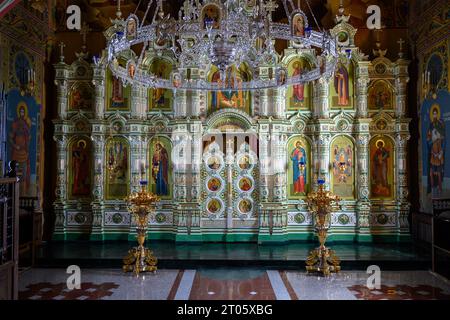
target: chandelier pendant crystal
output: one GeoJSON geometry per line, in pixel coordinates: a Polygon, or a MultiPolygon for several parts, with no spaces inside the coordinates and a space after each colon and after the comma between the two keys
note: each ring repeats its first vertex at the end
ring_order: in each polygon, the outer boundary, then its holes
{"type": "Polygon", "coordinates": [[[115,20],[117,33],[108,41],[108,50],[107,61],[114,76],[122,80],[125,85],[129,84],[153,88],[160,88],[174,90],[189,90],[220,91],[226,89],[236,89],[249,91],[276,88],[283,86],[302,84],[316,80],[322,77],[329,78],[333,75],[338,57],[336,42],[327,31],[315,31],[309,26],[306,14],[298,8],[294,8],[291,0],[282,0],[289,23],[272,23],[272,13],[277,6],[272,0],[262,0],[250,10],[246,5],[246,1],[234,0],[186,0],[179,14],[178,21],[163,12],[163,0],[149,0],[146,13],[141,23],[136,15],[132,14],[125,20],[115,20]],[[312,68],[299,75],[288,77],[287,71],[280,63],[274,45],[277,40],[289,41],[299,48],[314,49],[316,53],[312,68]],[[164,52],[171,51],[177,62],[170,77],[166,79],[154,74],[142,63],[144,54],[150,48],[164,52]],[[220,71],[220,82],[210,82],[203,79],[186,79],[182,70],[193,68],[209,70],[214,66],[220,71]],[[239,69],[244,63],[251,74],[249,79],[234,81],[227,76],[233,68],[239,69]],[[119,58],[134,47],[139,45],[143,47],[138,59],[128,61],[125,66],[118,64],[119,58]],[[146,24],[146,16],[152,7],[156,13],[151,23],[146,24]],[[272,68],[271,76],[260,76],[260,68],[272,68]]]}

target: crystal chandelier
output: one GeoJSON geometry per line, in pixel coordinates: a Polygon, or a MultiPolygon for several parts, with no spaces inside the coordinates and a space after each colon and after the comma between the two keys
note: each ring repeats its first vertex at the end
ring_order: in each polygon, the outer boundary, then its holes
{"type": "MultiPolygon", "coordinates": [[[[180,10],[178,20],[163,12],[162,0],[149,0],[142,23],[134,13],[125,20],[115,20],[116,32],[108,43],[107,61],[114,76],[121,79],[123,83],[153,88],[162,88],[166,89],[218,91],[225,89],[256,90],[275,88],[282,86],[302,84],[324,77],[331,77],[334,72],[338,55],[336,43],[328,31],[315,31],[309,26],[306,14],[290,0],[282,0],[288,23],[276,23],[272,21],[272,14],[278,6],[273,0],[263,1],[255,1],[255,5],[249,8],[245,0],[186,0],[180,10]],[[315,57],[311,69],[299,75],[288,77],[287,69],[279,63],[279,56],[274,49],[276,40],[284,40],[294,44],[296,48],[314,49],[315,57]],[[151,72],[143,63],[145,52],[150,48],[164,52],[171,51],[177,62],[169,79],[163,78],[151,72]],[[219,70],[220,81],[214,82],[187,77],[182,71],[197,68],[209,71],[214,66],[219,70]],[[119,64],[119,57],[138,45],[142,47],[140,55],[128,61],[125,66],[119,64]],[[235,68],[239,69],[244,63],[250,72],[250,77],[243,79],[233,79],[231,70],[235,68]],[[152,8],[155,12],[151,23],[146,24],[146,19],[152,8]],[[260,73],[263,68],[272,70],[268,73],[260,73]]],[[[316,22],[316,19],[307,0],[308,9],[316,22]]]]}

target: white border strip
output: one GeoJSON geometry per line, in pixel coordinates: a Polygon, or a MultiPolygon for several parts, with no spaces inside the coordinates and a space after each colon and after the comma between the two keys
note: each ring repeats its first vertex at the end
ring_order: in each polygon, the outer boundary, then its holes
{"type": "Polygon", "coordinates": [[[267,274],[269,278],[270,282],[275,294],[277,300],[291,300],[291,298],[287,289],[283,282],[278,270],[266,270],[267,274]]]}
{"type": "Polygon", "coordinates": [[[183,274],[182,278],[179,284],[174,300],[189,300],[190,293],[192,288],[194,279],[196,272],[195,270],[185,270],[183,274]]]}

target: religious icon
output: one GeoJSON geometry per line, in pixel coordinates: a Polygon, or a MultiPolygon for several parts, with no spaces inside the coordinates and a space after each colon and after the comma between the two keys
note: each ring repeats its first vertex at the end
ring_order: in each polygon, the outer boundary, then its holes
{"type": "Polygon", "coordinates": [[[131,61],[128,65],[128,74],[130,77],[130,78],[134,79],[135,74],[136,70],[136,66],[134,62],[131,61]]]}
{"type": "MultiPolygon", "coordinates": [[[[152,90],[151,99],[151,108],[163,108],[165,109],[170,108],[171,96],[171,91],[163,88],[157,88],[152,90]]],[[[164,79],[170,79],[172,68],[170,64],[165,60],[161,59],[157,59],[152,63],[151,68],[152,72],[157,78],[164,79]]]]}
{"type": "Polygon", "coordinates": [[[348,106],[349,104],[349,75],[346,67],[340,62],[338,65],[335,75],[334,84],[335,90],[338,95],[338,106],[348,106]]]}
{"type": "MultiPolygon", "coordinates": [[[[293,99],[294,103],[304,102],[304,92],[305,86],[302,82],[293,86],[293,99]]],[[[293,77],[298,77],[302,75],[303,73],[303,69],[300,61],[296,61],[293,65],[293,77]]]]}
{"type": "Polygon", "coordinates": [[[319,56],[317,57],[319,69],[321,74],[325,73],[326,69],[326,58],[322,56],[319,56]]]}
{"type": "Polygon", "coordinates": [[[298,14],[295,14],[292,20],[292,32],[293,36],[300,37],[304,37],[305,35],[305,20],[304,16],[300,13],[296,13],[298,14]]]}
{"type": "Polygon", "coordinates": [[[114,108],[123,108],[125,105],[124,90],[123,85],[121,79],[118,78],[113,76],[112,79],[112,103],[111,107],[114,108]]]}
{"type": "Polygon", "coordinates": [[[248,170],[251,166],[250,160],[248,155],[244,156],[240,159],[239,163],[239,167],[243,170],[248,170]]]}
{"type": "Polygon", "coordinates": [[[291,158],[292,164],[293,174],[294,194],[302,194],[306,193],[307,175],[307,171],[306,167],[308,162],[305,148],[299,140],[295,144],[295,149],[291,153],[291,158]]]}
{"type": "Polygon", "coordinates": [[[107,147],[107,160],[106,158],[107,166],[107,197],[111,199],[112,198],[120,198],[126,196],[128,193],[129,173],[128,158],[128,146],[126,142],[122,140],[112,140],[107,147]]]}
{"type": "Polygon", "coordinates": [[[134,40],[137,36],[137,21],[134,17],[130,17],[127,21],[126,28],[126,38],[129,40],[134,40]]]}
{"type": "Polygon", "coordinates": [[[332,145],[331,156],[331,161],[333,170],[332,175],[333,192],[337,194],[342,197],[351,198],[354,196],[354,184],[353,161],[353,144],[350,139],[344,136],[340,136],[335,139],[332,145]]]}
{"type": "Polygon", "coordinates": [[[371,187],[372,196],[379,197],[389,197],[391,193],[391,187],[389,184],[388,178],[390,166],[390,162],[391,154],[389,148],[386,143],[383,139],[378,139],[375,143],[372,153],[372,176],[372,189],[371,187]]]}
{"type": "Polygon", "coordinates": [[[212,29],[219,29],[220,27],[221,13],[220,8],[216,5],[212,4],[208,4],[203,8],[202,13],[202,25],[204,29],[207,29],[209,25],[212,29]]]}
{"type": "Polygon", "coordinates": [[[127,146],[123,142],[119,141],[115,141],[112,146],[109,150],[108,165],[110,173],[110,183],[125,183],[127,177],[128,161],[127,146]]]}
{"type": "Polygon", "coordinates": [[[245,101],[244,94],[242,90],[236,90],[235,84],[238,84],[243,81],[244,74],[235,69],[237,68],[231,67],[226,71],[226,78],[225,83],[221,83],[220,75],[219,71],[215,72],[212,77],[212,82],[216,82],[224,86],[227,89],[220,91],[215,91],[211,92],[211,110],[214,111],[224,108],[241,108],[245,107],[245,101]]]}
{"type": "Polygon", "coordinates": [[[385,120],[381,120],[377,122],[376,125],[377,129],[380,130],[385,130],[387,126],[387,124],[385,120]]]}
{"type": "Polygon", "coordinates": [[[93,102],[93,98],[92,91],[89,86],[80,84],[79,85],[75,85],[71,91],[71,93],[69,99],[69,106],[71,110],[90,110],[92,107],[93,102]]]}
{"type": "Polygon", "coordinates": [[[212,192],[216,192],[220,190],[221,186],[221,181],[217,178],[211,178],[208,182],[208,190],[212,192]]]}
{"type": "Polygon", "coordinates": [[[444,122],[441,118],[441,110],[439,104],[433,104],[430,110],[430,123],[427,132],[426,138],[428,150],[428,162],[429,172],[427,192],[428,194],[432,193],[438,195],[442,195],[444,174],[445,158],[445,139],[446,135],[444,122]]]}
{"type": "Polygon", "coordinates": [[[282,68],[279,68],[277,71],[276,79],[277,81],[277,85],[280,86],[284,86],[286,84],[287,80],[287,73],[286,69],[282,68]]]}
{"type": "Polygon", "coordinates": [[[256,0],[246,0],[245,3],[245,7],[248,9],[254,8],[256,5],[256,0]]]}
{"type": "Polygon", "coordinates": [[[368,105],[369,109],[374,110],[387,110],[392,109],[392,91],[384,81],[378,81],[369,89],[368,96],[368,105]]]}
{"type": "Polygon", "coordinates": [[[208,202],[207,206],[207,210],[211,213],[216,213],[220,211],[222,206],[220,202],[216,199],[212,199],[208,202]]]}
{"type": "Polygon", "coordinates": [[[168,178],[169,164],[169,156],[167,151],[162,142],[157,141],[154,145],[153,149],[152,166],[152,176],[153,180],[156,185],[156,194],[160,196],[165,196],[169,195],[169,182],[168,178]]]}
{"type": "Polygon", "coordinates": [[[343,31],[342,31],[338,33],[337,38],[338,43],[340,43],[342,45],[348,42],[349,38],[348,33],[343,31]]]}
{"type": "Polygon", "coordinates": [[[26,103],[22,101],[17,105],[17,116],[13,123],[12,123],[9,135],[9,141],[11,148],[11,160],[17,161],[18,165],[18,173],[21,177],[22,190],[21,194],[27,194],[29,193],[31,173],[30,158],[30,152],[31,132],[32,122],[28,115],[28,107],[26,103]]]}
{"type": "Polygon", "coordinates": [[[74,145],[72,152],[72,173],[73,177],[72,188],[71,196],[89,196],[90,192],[90,174],[89,151],[87,142],[84,140],[78,140],[74,145]]]}
{"type": "Polygon", "coordinates": [[[218,170],[221,166],[221,164],[218,158],[214,156],[208,159],[207,164],[208,167],[213,170],[218,170]]]}
{"type": "Polygon", "coordinates": [[[174,73],[173,76],[173,85],[175,88],[179,88],[181,85],[182,79],[180,74],[178,73],[174,73]]]}
{"type": "Polygon", "coordinates": [[[251,180],[249,178],[245,177],[239,181],[239,189],[242,191],[247,192],[251,190],[253,186],[253,184],[251,180]]]}
{"type": "Polygon", "coordinates": [[[242,213],[246,214],[250,212],[251,212],[252,208],[252,204],[250,200],[246,199],[244,199],[239,202],[239,211],[242,213]]]}

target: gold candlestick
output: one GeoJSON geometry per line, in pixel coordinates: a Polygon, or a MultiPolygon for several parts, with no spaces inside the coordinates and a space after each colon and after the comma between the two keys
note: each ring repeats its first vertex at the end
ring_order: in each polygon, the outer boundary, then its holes
{"type": "Polygon", "coordinates": [[[137,275],[141,272],[156,272],[157,268],[157,259],[149,249],[144,247],[144,245],[146,238],[147,227],[150,214],[153,214],[155,210],[156,204],[161,199],[156,195],[147,191],[147,181],[140,181],[141,191],[132,194],[126,198],[128,209],[130,213],[137,223],[137,236],[138,246],[129,250],[128,255],[123,260],[123,272],[129,272],[134,271],[137,275]]]}
{"type": "Polygon", "coordinates": [[[306,268],[307,272],[319,272],[325,275],[330,275],[331,272],[340,272],[340,259],[336,256],[335,252],[326,247],[325,244],[331,223],[331,213],[334,209],[333,204],[338,205],[338,202],[342,199],[328,191],[325,191],[324,180],[319,180],[318,182],[319,186],[317,192],[311,192],[307,197],[307,203],[310,210],[313,215],[315,223],[315,230],[316,230],[320,245],[319,247],[311,251],[306,261],[306,268]]]}

